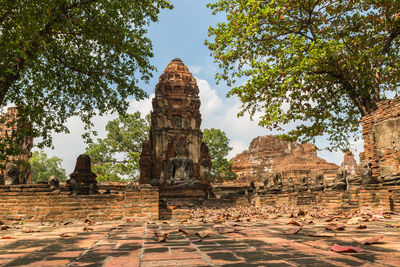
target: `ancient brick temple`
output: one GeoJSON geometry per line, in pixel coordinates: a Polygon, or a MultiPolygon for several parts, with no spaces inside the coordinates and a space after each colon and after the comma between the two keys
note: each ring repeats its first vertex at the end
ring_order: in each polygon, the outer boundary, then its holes
{"type": "Polygon", "coordinates": [[[400,185],[400,98],[394,98],[394,99],[382,101],[378,103],[378,109],[374,112],[362,118],[362,123],[364,146],[364,161],[370,165],[372,170],[372,182],[377,183],[381,183],[389,185],[400,185]]]}
{"type": "Polygon", "coordinates": [[[210,182],[209,178],[211,165],[211,160],[209,155],[207,146],[202,142],[202,133],[200,129],[201,122],[199,90],[195,79],[180,59],[174,59],[168,65],[160,77],[155,89],[155,96],[152,102],[153,110],[151,114],[150,140],[144,142],[140,160],[140,183],[160,186],[161,188],[170,187],[176,187],[180,188],[201,186],[209,187],[210,182]]]}
{"type": "Polygon", "coordinates": [[[310,143],[304,144],[299,144],[295,142],[290,142],[279,139],[272,135],[255,137],[252,141],[248,149],[237,155],[232,159],[233,165],[233,170],[238,176],[236,182],[263,182],[267,177],[277,173],[281,174],[284,187],[288,182],[288,178],[292,178],[295,185],[301,185],[300,178],[306,177],[311,185],[317,174],[323,174],[325,179],[330,183],[336,175],[339,166],[333,163],[329,163],[323,159],[317,156],[316,147],[310,143]]]}
{"type": "MultiPolygon", "coordinates": [[[[19,150],[18,154],[8,157],[7,162],[13,162],[19,165],[19,173],[22,175],[19,178],[19,183],[31,183],[31,173],[26,167],[23,163],[28,161],[32,155],[31,150],[33,146],[33,137],[29,136],[24,136],[23,138],[17,139],[18,132],[21,130],[21,127],[29,127],[29,125],[22,125],[19,123],[17,123],[18,119],[18,111],[16,107],[9,107],[6,114],[1,114],[0,119],[0,142],[7,147],[8,147],[10,143],[17,144],[19,148],[13,148],[19,150]]],[[[5,168],[1,171],[2,175],[4,174],[5,168]]],[[[5,165],[5,162],[1,162],[2,165],[5,165]]]]}

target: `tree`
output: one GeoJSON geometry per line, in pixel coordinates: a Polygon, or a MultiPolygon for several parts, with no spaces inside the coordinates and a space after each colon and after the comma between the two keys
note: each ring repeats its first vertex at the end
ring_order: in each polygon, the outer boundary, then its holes
{"type": "Polygon", "coordinates": [[[116,181],[137,180],[139,173],[139,160],[143,141],[148,138],[150,116],[148,115],[146,119],[142,118],[140,112],[134,112],[136,113],[124,115],[107,123],[106,127],[107,135],[104,139],[98,139],[96,143],[90,143],[86,149],[86,154],[90,155],[93,166],[93,172],[98,175],[97,180],[100,181],[116,181]]]}
{"type": "Polygon", "coordinates": [[[203,134],[203,141],[208,147],[212,163],[211,176],[213,181],[229,180],[233,180],[236,178],[236,174],[232,170],[232,162],[227,160],[226,158],[228,154],[232,149],[229,145],[229,140],[224,132],[219,129],[212,128],[210,129],[204,129],[203,134]]]}
{"type": "Polygon", "coordinates": [[[42,151],[34,151],[31,158],[29,159],[29,163],[31,167],[32,175],[32,182],[36,183],[39,182],[47,182],[51,176],[55,176],[60,181],[66,181],[67,178],[65,170],[61,167],[62,163],[62,159],[55,156],[48,158],[46,153],[42,151]]]}
{"type": "Polygon", "coordinates": [[[128,106],[127,96],[133,96],[137,99],[143,99],[147,94],[137,86],[139,79],[148,82],[154,68],[149,62],[149,57],[153,57],[151,41],[146,37],[147,27],[151,21],[156,22],[161,9],[173,8],[168,0],[46,0],[40,1],[18,0],[1,0],[0,5],[0,108],[11,102],[17,106],[22,120],[31,122],[33,126],[30,133],[33,137],[42,136],[40,146],[51,145],[51,132],[69,132],[64,123],[70,116],[79,116],[85,123],[87,130],[91,125],[90,120],[96,113],[100,115],[109,112],[125,113],[128,106]]]}
{"type": "Polygon", "coordinates": [[[317,136],[327,134],[333,148],[345,148],[349,145],[348,137],[358,137],[360,118],[376,110],[378,102],[391,94],[398,93],[400,81],[400,2],[396,0],[379,1],[375,0],[353,0],[349,1],[331,0],[278,0],[274,1],[258,0],[249,1],[231,0],[221,0],[207,5],[214,14],[221,12],[226,14],[227,21],[209,28],[209,35],[213,39],[204,41],[221,69],[217,76],[218,81],[226,81],[229,86],[234,86],[228,94],[238,96],[243,103],[239,116],[248,111],[252,118],[261,113],[259,124],[270,129],[276,128],[282,130],[283,125],[295,122],[298,126],[283,136],[290,140],[314,141],[317,136]],[[249,79],[243,84],[235,87],[235,82],[241,78],[249,79]]]}

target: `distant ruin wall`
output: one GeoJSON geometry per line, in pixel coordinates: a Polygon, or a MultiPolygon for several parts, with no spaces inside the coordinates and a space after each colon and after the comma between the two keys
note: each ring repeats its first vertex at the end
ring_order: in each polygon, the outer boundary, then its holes
{"type": "Polygon", "coordinates": [[[95,221],[105,221],[121,219],[135,219],[139,221],[158,219],[158,209],[159,203],[158,194],[158,188],[146,188],[140,187],[131,189],[114,194],[76,195],[72,195],[70,192],[57,190],[53,191],[47,185],[38,184],[34,185],[22,185],[0,186],[0,221],[4,223],[17,223],[21,221],[28,222],[64,222],[72,220],[80,220],[89,219],[95,221]]]}
{"type": "Polygon", "coordinates": [[[371,162],[372,173],[373,179],[377,180],[379,176],[386,176],[400,172],[399,164],[400,148],[400,98],[396,98],[391,100],[382,101],[378,103],[378,110],[366,116],[362,117],[362,131],[364,143],[364,155],[365,159],[371,162]]]}
{"type": "Polygon", "coordinates": [[[365,185],[367,186],[354,187],[346,191],[329,191],[293,193],[259,195],[261,206],[270,206],[296,209],[305,208],[319,208],[328,211],[349,211],[353,212],[362,210],[381,211],[390,211],[400,212],[400,186],[396,186],[384,188],[377,185],[365,185]]]}
{"type": "Polygon", "coordinates": [[[314,192],[272,193],[266,193],[263,188],[254,189],[248,186],[225,186],[221,184],[213,188],[215,198],[205,199],[184,197],[162,196],[162,192],[160,192],[160,219],[172,219],[181,220],[190,218],[191,213],[195,212],[196,208],[221,208],[240,207],[252,205],[256,207],[266,207],[281,208],[287,211],[300,209],[309,210],[319,209],[328,212],[347,212],[370,211],[378,212],[385,211],[389,211],[400,212],[400,186],[394,186],[386,187],[379,184],[357,186],[353,186],[347,190],[331,190],[314,192]]]}

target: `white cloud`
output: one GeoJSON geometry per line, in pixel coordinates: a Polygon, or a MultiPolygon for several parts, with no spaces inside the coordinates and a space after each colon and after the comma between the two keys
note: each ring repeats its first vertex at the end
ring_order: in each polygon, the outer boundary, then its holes
{"type": "Polygon", "coordinates": [[[202,72],[200,71],[203,71],[203,67],[202,66],[192,65],[190,66],[188,66],[189,71],[194,75],[198,75],[202,72]]]}
{"type": "Polygon", "coordinates": [[[244,142],[236,140],[230,142],[230,147],[231,145],[232,149],[229,153],[228,155],[228,159],[230,159],[234,157],[238,154],[244,151],[245,150],[247,150],[248,146],[244,142]]]}
{"type": "Polygon", "coordinates": [[[217,112],[220,112],[223,105],[223,104],[222,100],[218,96],[216,91],[212,89],[206,80],[196,79],[200,90],[199,94],[201,101],[200,111],[203,117],[203,119],[210,119],[215,116],[217,112]]]}
{"type": "Polygon", "coordinates": [[[206,80],[197,79],[200,91],[201,105],[200,109],[202,116],[202,128],[218,128],[225,132],[227,136],[230,140],[230,144],[233,148],[227,157],[229,158],[233,157],[247,148],[252,139],[257,136],[269,134],[267,130],[259,126],[256,121],[251,121],[248,115],[241,117],[237,117],[240,107],[240,103],[237,98],[223,99],[218,96],[216,90],[211,88],[206,80]]]}

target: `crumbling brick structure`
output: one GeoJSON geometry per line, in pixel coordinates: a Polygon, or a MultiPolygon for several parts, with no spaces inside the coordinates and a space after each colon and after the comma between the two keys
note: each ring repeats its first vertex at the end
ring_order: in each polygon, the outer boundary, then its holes
{"type": "Polygon", "coordinates": [[[33,137],[27,135],[23,136],[19,135],[22,132],[26,131],[30,125],[26,123],[18,122],[18,111],[16,107],[8,107],[7,113],[0,115],[0,142],[4,149],[11,149],[13,155],[9,155],[6,159],[1,162],[0,163],[2,167],[1,173],[3,174],[5,167],[6,162],[13,162],[19,165],[21,175],[20,179],[20,183],[24,182],[31,183],[31,173],[26,167],[26,163],[30,158],[32,154],[31,150],[33,146],[33,137]],[[13,148],[12,145],[17,145],[13,148]]]}
{"type": "Polygon", "coordinates": [[[398,174],[400,171],[399,161],[400,151],[400,98],[396,98],[394,99],[382,101],[378,103],[378,109],[374,112],[366,116],[362,117],[362,131],[364,143],[364,156],[365,160],[370,162],[371,165],[373,181],[376,182],[383,181],[384,178],[398,174]]]}
{"type": "Polygon", "coordinates": [[[272,176],[276,172],[282,173],[283,183],[286,186],[288,177],[292,177],[295,184],[300,184],[300,177],[305,176],[314,179],[317,173],[322,173],[327,181],[331,183],[340,167],[333,163],[329,163],[325,160],[317,156],[316,147],[310,143],[304,144],[299,144],[295,142],[288,142],[271,135],[257,137],[253,139],[248,149],[237,155],[232,159],[233,165],[233,170],[238,176],[236,182],[240,183],[253,181],[256,182],[263,182],[268,176],[272,176]]]}
{"type": "Polygon", "coordinates": [[[101,194],[87,195],[78,195],[74,194],[65,185],[61,186],[59,190],[55,190],[46,184],[36,184],[32,185],[14,185],[8,186],[0,185],[0,222],[12,224],[23,222],[65,222],[73,220],[82,220],[87,219],[99,221],[122,220],[133,220],[142,221],[159,219],[159,212],[158,189],[146,186],[135,187],[131,187],[124,185],[117,186],[109,185],[100,185],[101,194]]]}

